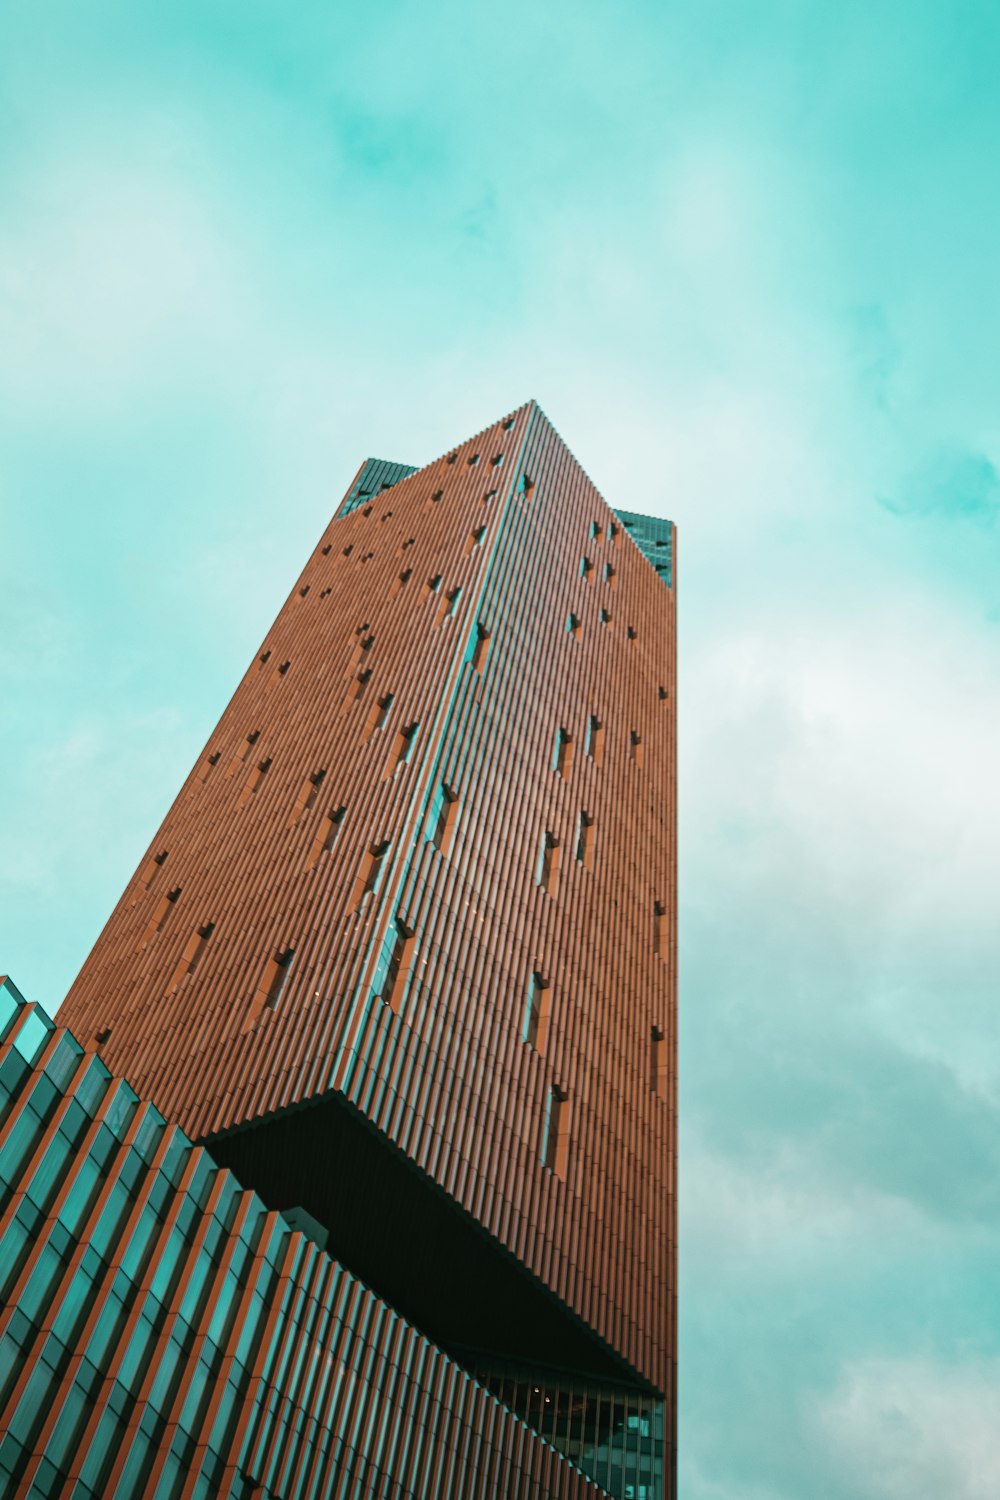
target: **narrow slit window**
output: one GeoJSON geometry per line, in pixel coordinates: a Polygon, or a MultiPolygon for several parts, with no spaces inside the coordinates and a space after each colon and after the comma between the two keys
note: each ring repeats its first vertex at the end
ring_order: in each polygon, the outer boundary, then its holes
{"type": "Polygon", "coordinates": [[[554,893],[558,869],[559,843],[552,831],[546,831],[543,835],[536,874],[536,882],[550,895],[554,893]]]}
{"type": "Polygon", "coordinates": [[[503,452],[498,452],[491,460],[491,465],[494,467],[498,467],[503,463],[504,457],[503,452]]]}
{"type": "Polygon", "coordinates": [[[167,851],[163,850],[149,859],[143,866],[139,874],[139,890],[132,902],[133,907],[138,901],[138,895],[148,892],[152,885],[158,871],[167,860],[167,851]]]}
{"type": "Polygon", "coordinates": [[[312,845],[307,862],[307,868],[311,869],[317,862],[321,856],[332,848],[344,819],[347,808],[342,804],[337,809],[328,811],[323,818],[312,845]]]}
{"type": "Polygon", "coordinates": [[[310,588],[310,585],[306,584],[299,589],[299,595],[301,598],[305,598],[309,592],[310,588]]]}
{"type": "Polygon", "coordinates": [[[314,806],[321,785],[325,777],[325,769],[319,769],[309,774],[302,785],[289,819],[289,826],[292,826],[314,806]]]}
{"type": "Polygon", "coordinates": [[[525,1000],[525,1008],[522,1027],[522,1038],[524,1042],[541,1052],[544,1048],[548,1017],[548,983],[539,971],[533,971],[529,977],[525,1000]]]}
{"type": "Polygon", "coordinates": [[[382,960],[376,973],[375,990],[383,1002],[394,1011],[398,1009],[411,974],[416,941],[414,931],[397,916],[386,938],[382,960]]]}
{"type": "Polygon", "coordinates": [[[409,761],[417,735],[419,724],[415,721],[400,730],[396,737],[386,775],[391,775],[401,766],[409,761]]]}
{"type": "Polygon", "coordinates": [[[196,779],[198,783],[203,784],[207,779],[211,771],[217,764],[220,758],[221,752],[217,751],[206,757],[199,768],[196,779]]]}
{"type": "Polygon", "coordinates": [[[455,587],[445,593],[440,605],[438,613],[438,625],[453,614],[461,593],[461,587],[455,587]]]}
{"type": "Polygon", "coordinates": [[[249,1015],[244,1030],[249,1030],[255,1025],[265,1011],[276,1009],[285,990],[292,971],[294,959],[294,950],[288,947],[269,958],[266,964],[252,1002],[249,1015]]]}
{"type": "Polygon", "coordinates": [[[514,419],[511,417],[503,422],[502,427],[504,431],[509,431],[513,427],[514,423],[514,419]]]}
{"type": "Polygon", "coordinates": [[[593,564],[591,560],[588,556],[584,555],[581,558],[580,571],[580,575],[585,582],[589,580],[593,570],[593,564]]]}
{"type": "Polygon", "coordinates": [[[345,558],[351,555],[353,551],[353,544],[349,544],[344,547],[342,554],[345,558]]]}
{"type": "Polygon", "coordinates": [[[593,859],[593,840],[594,818],[583,809],[579,816],[577,832],[576,851],[576,860],[588,869],[592,867],[593,859]]]}
{"type": "Polygon", "coordinates": [[[600,611],[600,620],[603,625],[607,626],[611,626],[611,616],[608,610],[602,608],[600,611]]]}
{"type": "Polygon", "coordinates": [[[366,852],[356,881],[351,904],[356,906],[377,890],[385,863],[385,858],[390,846],[389,841],[385,840],[371,845],[366,852]]]}
{"type": "Polygon", "coordinates": [[[477,466],[480,461],[480,453],[476,453],[471,455],[467,461],[467,465],[470,467],[477,466]]]}
{"type": "Polygon", "coordinates": [[[637,730],[630,730],[630,750],[631,758],[637,767],[641,768],[643,764],[644,752],[643,742],[637,730]]]}
{"type": "Polygon", "coordinates": [[[412,569],[406,569],[399,574],[393,583],[390,592],[390,598],[396,597],[406,585],[412,575],[412,569]]]}
{"type": "Polygon", "coordinates": [[[560,726],[557,730],[553,758],[553,770],[559,775],[565,779],[568,775],[572,759],[572,737],[564,727],[560,726]]]}
{"type": "Polygon", "coordinates": [[[580,621],[577,615],[572,612],[568,615],[566,628],[567,632],[577,640],[580,636],[580,621]]]}
{"type": "Polygon", "coordinates": [[[597,715],[591,714],[588,718],[586,730],[585,753],[596,764],[600,764],[603,756],[604,734],[603,724],[597,715]]]}
{"type": "Polygon", "coordinates": [[[422,599],[425,600],[439,590],[442,580],[442,575],[439,574],[429,577],[423,589],[422,599]]]}
{"type": "Polygon", "coordinates": [[[468,536],[465,548],[465,555],[468,556],[481,544],[486,531],[485,525],[474,529],[468,536]]]}
{"type": "Polygon", "coordinates": [[[568,1142],[569,1112],[567,1091],[553,1084],[548,1092],[543,1132],[542,1155],[543,1164],[560,1178],[565,1176],[568,1142]]]}
{"type": "Polygon", "coordinates": [[[322,555],[327,556],[330,552],[332,548],[332,544],[327,543],[321,550],[322,555]]]}
{"type": "Polygon", "coordinates": [[[266,664],[270,658],[272,653],[270,649],[266,649],[259,657],[259,661],[262,666],[266,664]]]}
{"type": "Polygon", "coordinates": [[[666,701],[669,695],[665,686],[661,685],[658,688],[658,697],[660,701],[666,701]]]}
{"type": "Polygon", "coordinates": [[[608,537],[609,541],[613,546],[616,542],[616,540],[619,533],[619,527],[613,522],[609,524],[608,537]]]}
{"type": "Polygon", "coordinates": [[[395,697],[392,693],[387,693],[377,700],[370,713],[367,728],[368,735],[384,728],[395,697]]]}
{"type": "Polygon", "coordinates": [[[637,639],[637,635],[638,633],[636,629],[632,624],[627,627],[627,639],[631,642],[637,639]]]}
{"type": "Polygon", "coordinates": [[[589,535],[592,540],[600,541],[602,537],[602,531],[600,526],[597,521],[592,521],[590,525],[589,535]]]}
{"type": "Polygon", "coordinates": [[[474,672],[480,673],[484,670],[489,651],[490,635],[481,622],[477,625],[470,644],[469,659],[474,672]]]}
{"type": "Polygon", "coordinates": [[[534,481],[526,474],[521,476],[518,487],[518,492],[525,502],[530,503],[533,497],[535,486],[534,481]]]}
{"type": "Polygon", "coordinates": [[[654,950],[660,956],[666,959],[669,955],[669,932],[667,910],[665,904],[659,901],[654,901],[654,950]]]}
{"type": "Polygon", "coordinates": [[[363,694],[365,688],[372,675],[372,669],[366,668],[358,671],[348,691],[344,708],[350,708],[354,703],[358,702],[363,694]]]}
{"type": "Polygon", "coordinates": [[[428,839],[441,853],[446,853],[451,841],[457,816],[458,804],[456,793],[443,782],[438,788],[432,801],[428,821],[428,839]]]}
{"type": "Polygon", "coordinates": [[[611,564],[606,564],[604,570],[604,582],[613,589],[616,585],[616,571],[611,564]]]}
{"type": "Polygon", "coordinates": [[[259,762],[252,771],[245,784],[238,802],[239,807],[245,806],[258,791],[273,762],[268,758],[259,762]]]}
{"type": "Polygon", "coordinates": [[[176,990],[184,979],[194,970],[214,929],[214,924],[210,922],[198,927],[188,940],[170,984],[168,993],[176,990]]]}
{"type": "Polygon", "coordinates": [[[139,948],[143,950],[162,929],[173,907],[181,893],[181,888],[177,887],[161,897],[145,930],[139,948]]]}
{"type": "Polygon", "coordinates": [[[650,1088],[660,1098],[666,1100],[668,1089],[666,1036],[662,1029],[653,1024],[651,1031],[650,1062],[650,1088]]]}
{"type": "Polygon", "coordinates": [[[259,729],[248,734],[241,748],[234,755],[228,766],[225,774],[227,778],[233,777],[241,767],[245,765],[250,756],[252,749],[258,741],[260,734],[259,729]]]}
{"type": "Polygon", "coordinates": [[[446,463],[449,465],[455,465],[458,456],[456,451],[447,456],[446,463]]]}

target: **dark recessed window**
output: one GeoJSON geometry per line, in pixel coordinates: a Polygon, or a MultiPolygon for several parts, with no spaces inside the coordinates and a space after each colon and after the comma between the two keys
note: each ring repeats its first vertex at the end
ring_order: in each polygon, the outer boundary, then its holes
{"type": "Polygon", "coordinates": [[[319,769],[309,774],[303,783],[292,810],[289,821],[289,826],[293,825],[314,806],[322,783],[325,777],[325,769],[319,769]]]}
{"type": "Polygon", "coordinates": [[[653,1092],[662,1099],[666,1099],[668,1092],[667,1053],[665,1032],[654,1024],[651,1028],[650,1072],[650,1085],[653,1092]]]}
{"type": "Polygon", "coordinates": [[[585,754],[599,765],[603,751],[604,731],[602,722],[595,714],[590,714],[587,721],[585,740],[585,754]]]}
{"type": "Polygon", "coordinates": [[[667,910],[665,904],[657,900],[654,904],[654,948],[656,953],[663,958],[668,958],[670,941],[667,910]]]}
{"type": "Polygon", "coordinates": [[[442,782],[437,790],[431,804],[428,820],[428,839],[441,853],[446,853],[450,844],[457,816],[458,803],[456,794],[442,782]]]}
{"type": "Polygon", "coordinates": [[[168,993],[176,990],[184,978],[194,971],[207,941],[214,930],[214,923],[208,922],[200,927],[190,936],[170,982],[168,993]]]}
{"type": "Polygon", "coordinates": [[[238,806],[242,808],[257,793],[272,763],[271,758],[266,758],[258,763],[251,772],[244,786],[238,801],[238,806]]]}
{"type": "Polygon", "coordinates": [[[574,638],[579,639],[580,633],[580,619],[572,612],[568,615],[566,629],[574,638]]]}
{"type": "Polygon", "coordinates": [[[352,895],[352,905],[357,905],[377,890],[385,862],[385,858],[390,846],[389,841],[385,840],[371,845],[363,858],[352,895]]]}
{"type": "Polygon", "coordinates": [[[543,1164],[559,1177],[565,1177],[568,1140],[568,1128],[569,1120],[567,1092],[553,1084],[548,1093],[545,1119],[543,1125],[542,1156],[543,1164]]]}
{"type": "Polygon", "coordinates": [[[415,947],[415,934],[409,926],[397,917],[390,930],[383,951],[383,958],[375,977],[376,992],[384,1003],[394,1010],[398,1009],[412,971],[412,964],[415,947]]]}
{"type": "Polygon", "coordinates": [[[544,1047],[545,1039],[544,1031],[548,1018],[548,1008],[547,983],[540,972],[534,970],[529,977],[525,1001],[525,1007],[522,1028],[522,1039],[529,1045],[539,1050],[544,1047]]]}
{"type": "Polygon", "coordinates": [[[371,711],[367,728],[369,734],[382,729],[386,723],[394,698],[394,694],[388,693],[379,698],[371,711]]]}
{"type": "Polygon", "coordinates": [[[321,820],[307,860],[307,869],[311,869],[322,855],[332,848],[346,813],[346,807],[342,805],[334,810],[328,810],[321,820]]]}
{"type": "Polygon", "coordinates": [[[593,855],[593,831],[594,819],[585,811],[581,811],[578,822],[576,845],[576,860],[587,868],[592,867],[593,855]]]}
{"type": "Polygon", "coordinates": [[[572,757],[572,738],[564,727],[558,727],[556,734],[555,745],[553,757],[553,770],[564,778],[568,775],[572,757]]]}
{"type": "Polygon", "coordinates": [[[549,894],[553,894],[558,870],[558,858],[559,848],[558,841],[552,831],[546,831],[543,835],[535,881],[549,894]]]}
{"type": "Polygon", "coordinates": [[[484,670],[489,650],[490,635],[480,621],[477,625],[470,643],[469,659],[474,672],[480,673],[484,670]]]}

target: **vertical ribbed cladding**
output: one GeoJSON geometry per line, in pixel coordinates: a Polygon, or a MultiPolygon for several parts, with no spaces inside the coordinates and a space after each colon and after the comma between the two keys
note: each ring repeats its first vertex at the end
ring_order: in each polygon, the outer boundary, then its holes
{"type": "Polygon", "coordinates": [[[0,1493],[94,1500],[161,1500],[192,1496],[316,1500],[376,1493],[385,1500],[539,1500],[542,1495],[599,1500],[605,1493],[318,1247],[247,1191],[64,1030],[0,979],[0,1493]]]}
{"type": "Polygon", "coordinates": [[[669,1401],[674,1397],[676,1004],[675,599],[534,403],[331,522],[70,993],[61,1017],[87,1036],[110,1029],[102,1053],[196,1136],[229,1130],[337,1088],[669,1401]],[[391,1006],[376,993],[397,918],[415,935],[411,967],[391,1006]],[[290,947],[295,959],[279,1004],[246,1026],[266,963],[290,947]],[[540,1048],[522,1040],[524,993],[534,970],[547,980],[548,1031],[540,1048]],[[556,1090],[570,1128],[563,1176],[544,1166],[546,1117],[556,1090]],[[455,828],[444,854],[426,836],[435,793],[443,783],[458,797],[455,828]],[[370,848],[389,841],[377,892],[356,910],[350,897],[370,848]],[[551,895],[535,882],[544,833],[558,839],[558,867],[551,895]],[[195,970],[167,993],[193,930],[211,921],[195,970]],[[665,1095],[650,1085],[654,1027],[668,1053],[665,1095]],[[155,938],[139,947],[157,901],[181,888],[155,938]],[[323,818],[344,807],[329,848],[309,863],[323,818]],[[564,777],[551,764],[558,729],[572,735],[573,755],[564,777]],[[291,822],[307,776],[324,771],[313,806],[291,822]],[[410,759],[391,770],[401,731],[417,723],[410,759]],[[574,858],[581,813],[591,819],[587,863],[574,858]],[[590,717],[603,728],[600,759],[584,750],[590,717]],[[479,624],[490,639],[481,670],[469,655],[479,624]],[[372,729],[372,704],[392,694],[383,725],[372,729]],[[663,909],[670,932],[662,943],[656,913],[663,909]],[[167,854],[147,879],[151,855],[167,854]]]}

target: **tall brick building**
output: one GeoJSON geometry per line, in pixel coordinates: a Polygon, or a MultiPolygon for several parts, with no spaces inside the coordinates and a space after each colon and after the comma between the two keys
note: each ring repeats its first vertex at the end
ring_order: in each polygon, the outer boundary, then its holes
{"type": "Polygon", "coordinates": [[[7,1204],[0,1222],[3,1292],[26,1318],[0,1399],[0,1479],[37,1494],[299,1496],[612,1496],[654,1500],[674,1494],[676,910],[674,533],[670,524],[606,504],[533,402],[422,469],[370,460],[362,467],[220,720],[52,1024],[8,985],[5,1054],[14,1084],[5,1125],[35,1145],[0,1149],[7,1204]],[[26,1201],[50,1224],[63,1222],[31,1193],[32,1174],[63,1139],[56,1193],[68,1197],[94,1142],[53,1128],[51,1110],[70,1115],[93,1075],[113,1102],[128,1079],[131,1113],[100,1164],[91,1211],[97,1225],[119,1154],[150,1145],[126,1193],[137,1225],[150,1210],[142,1256],[112,1235],[92,1282],[89,1338],[122,1276],[114,1359],[127,1363],[140,1326],[150,1330],[126,1378],[85,1353],[75,1324],[46,1363],[61,1307],[82,1277],[79,1236],[48,1262],[26,1201]],[[217,1252],[200,1312],[163,1270],[172,1214],[185,1214],[189,1247],[214,1234],[217,1252]],[[26,1392],[58,1405],[41,1427],[26,1392]],[[18,1224],[5,1269],[3,1226],[18,1224]],[[246,1263],[227,1283],[227,1256],[246,1263]]]}

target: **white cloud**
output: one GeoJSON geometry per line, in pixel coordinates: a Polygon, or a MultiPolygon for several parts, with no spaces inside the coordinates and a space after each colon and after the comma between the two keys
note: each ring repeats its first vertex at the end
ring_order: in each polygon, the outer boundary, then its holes
{"type": "Polygon", "coordinates": [[[1000,1360],[936,1360],[929,1358],[864,1359],[847,1365],[835,1390],[815,1406],[812,1419],[828,1446],[831,1465],[859,1484],[860,1492],[874,1500],[994,1500],[1000,1490],[1000,1360]]]}

